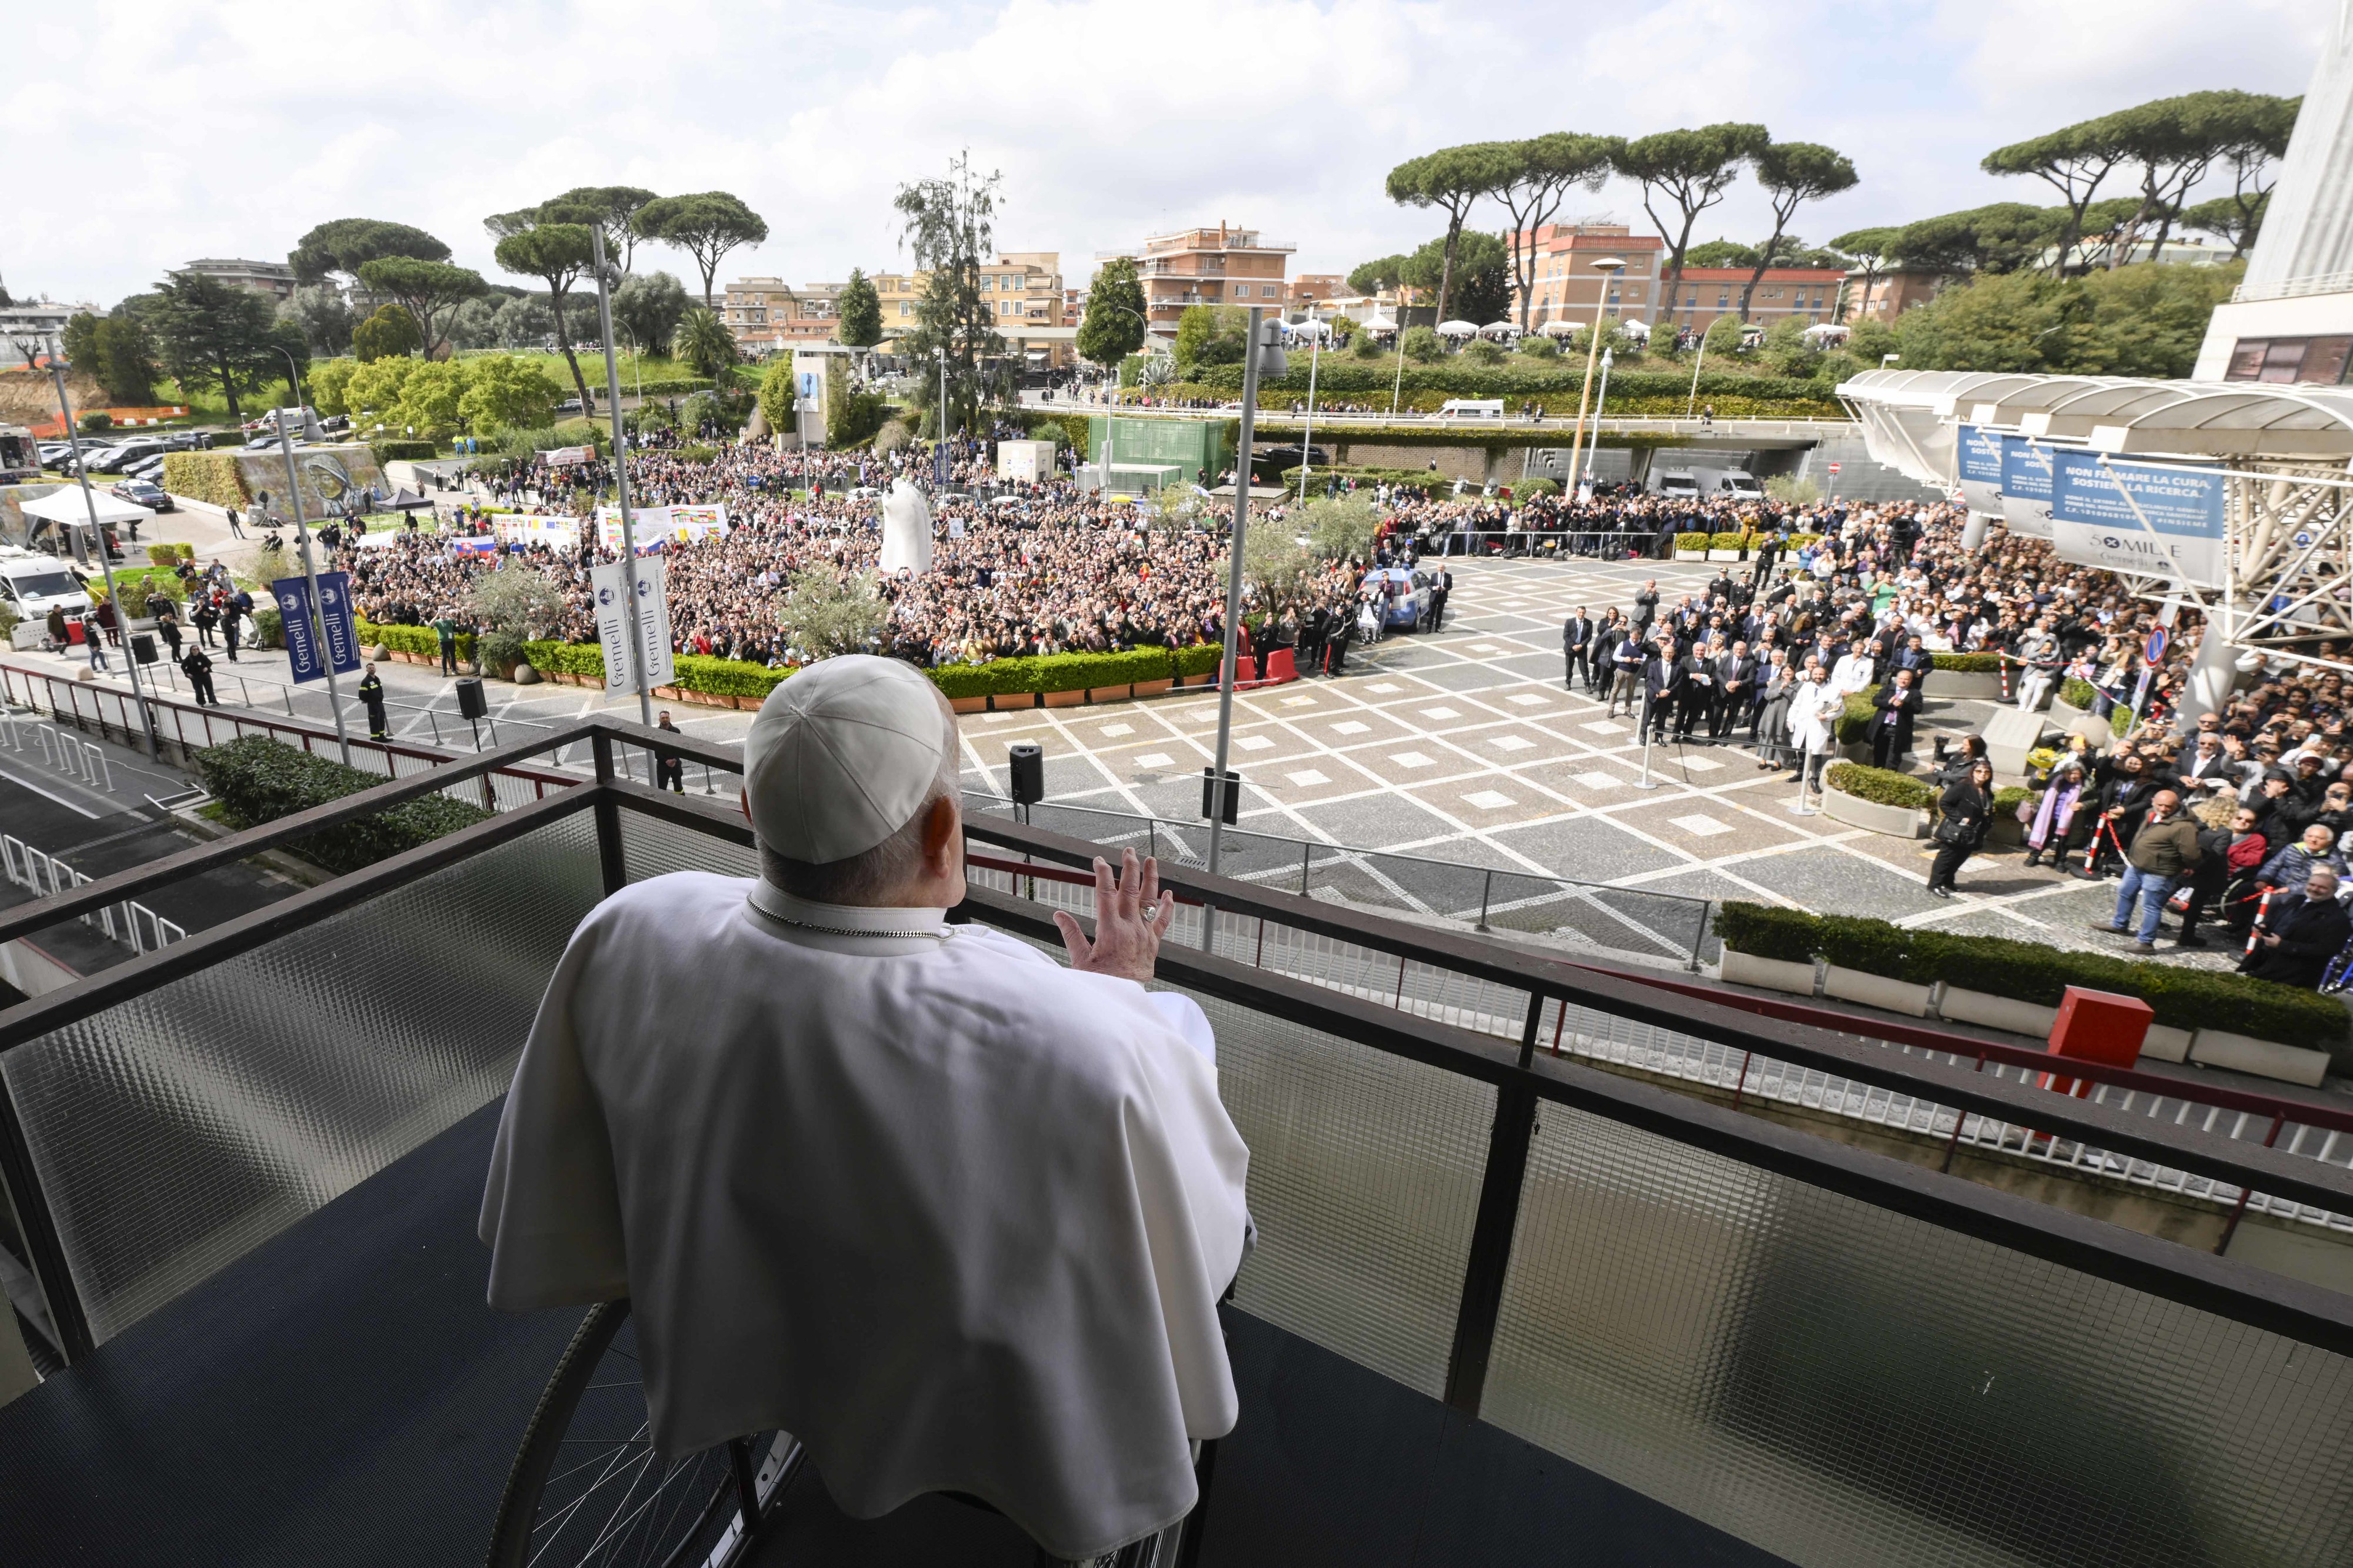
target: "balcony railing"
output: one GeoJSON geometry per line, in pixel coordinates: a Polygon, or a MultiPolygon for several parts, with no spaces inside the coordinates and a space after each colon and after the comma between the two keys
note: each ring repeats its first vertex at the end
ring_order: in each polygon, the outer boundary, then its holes
{"type": "MultiPolygon", "coordinates": [[[[2326,1212],[2353,1213],[2353,1178],[2339,1167],[1715,1003],[1503,943],[1180,869],[1163,873],[1183,905],[1160,979],[1199,1000],[1218,1031],[1220,1089],[1251,1151],[1250,1203],[1262,1239],[1237,1285],[1240,1310],[1794,1563],[2342,1563],[2353,1547],[2353,1299],[1823,1138],[1551,1051],[1556,1040],[1676,1040],[1827,1074],[1939,1116],[1972,1117],[2326,1212]]],[[[627,882],[684,868],[752,874],[750,829],[733,811],[631,783],[655,747],[727,772],[741,764],[725,750],[601,718],[387,783],[377,790],[0,915],[3,942],[437,788],[466,793],[565,745],[595,766],[466,830],[171,944],[0,1015],[0,1160],[32,1285],[18,1303],[73,1361],[501,1093],[546,979],[579,919],[627,882]]],[[[1011,823],[973,821],[974,885],[962,914],[1045,945],[1092,846],[1011,823]]]]}

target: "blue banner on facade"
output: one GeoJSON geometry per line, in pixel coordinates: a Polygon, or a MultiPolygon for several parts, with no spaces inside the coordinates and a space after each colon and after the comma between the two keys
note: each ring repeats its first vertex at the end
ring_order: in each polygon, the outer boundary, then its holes
{"type": "Polygon", "coordinates": [[[318,573],[319,607],[325,646],[332,669],[338,674],[357,672],[362,663],[350,595],[348,574],[341,572],[318,573]]]}
{"type": "Polygon", "coordinates": [[[1998,434],[1967,424],[1957,426],[1957,485],[1970,511],[1995,517],[2001,516],[2002,437],[1998,434]]]}
{"type": "Polygon", "coordinates": [[[2101,454],[2078,451],[2055,452],[2052,505],[2054,548],[2062,558],[2119,572],[2175,578],[2199,587],[2221,587],[2225,565],[2225,479],[2220,473],[2102,461],[2101,454]]]}
{"type": "Polygon", "coordinates": [[[298,683],[319,679],[325,674],[317,641],[307,580],[296,575],[274,581],[271,591],[281,619],[282,635],[290,660],[291,679],[298,683]]]}
{"type": "Polygon", "coordinates": [[[2051,537],[2052,449],[2021,436],[2001,436],[2000,489],[2000,514],[2010,530],[2034,537],[2051,537]]]}

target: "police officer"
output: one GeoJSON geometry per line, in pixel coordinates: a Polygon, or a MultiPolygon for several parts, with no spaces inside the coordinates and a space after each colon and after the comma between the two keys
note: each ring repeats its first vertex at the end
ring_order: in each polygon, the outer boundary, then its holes
{"type": "MultiPolygon", "coordinates": [[[[658,749],[656,755],[656,788],[668,788],[681,795],[684,794],[682,780],[682,759],[666,749],[658,749]]],[[[658,713],[657,728],[674,734],[682,733],[672,721],[670,710],[663,710],[658,713]]]]}
{"type": "Polygon", "coordinates": [[[371,738],[379,741],[391,740],[383,683],[377,671],[376,662],[372,659],[366,665],[364,675],[358,687],[358,694],[366,708],[371,738]]]}
{"type": "Polygon", "coordinates": [[[192,645],[179,661],[180,668],[189,680],[195,702],[201,707],[217,706],[218,700],[215,692],[212,673],[213,662],[199,645],[192,645]]]}

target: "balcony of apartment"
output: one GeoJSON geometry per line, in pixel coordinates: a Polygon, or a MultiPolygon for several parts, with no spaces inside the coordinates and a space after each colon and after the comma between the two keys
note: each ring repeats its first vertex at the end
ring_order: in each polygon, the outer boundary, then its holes
{"type": "MultiPolygon", "coordinates": [[[[1180,911],[1160,980],[1198,1000],[1217,1029],[1220,1091],[1250,1149],[1250,1203],[1261,1235],[1227,1309],[1241,1423],[1220,1445],[1187,1563],[2342,1564],[2353,1549],[2353,1299],[1760,1115],[1788,1091],[1875,1112],[1921,1137],[2190,1174],[2215,1205],[2353,1215],[2353,1178],[2340,1163],[1970,1068],[1968,1062],[1744,1010],[1672,970],[1609,965],[1459,925],[1377,913],[1380,867],[1257,855],[1243,839],[1223,877],[1171,869],[1180,911]],[[1676,1063],[1705,1063],[1707,1088],[1673,1080],[1676,1063]]],[[[470,1564],[483,1562],[512,1472],[541,1532],[493,1563],[1029,1563],[1030,1549],[1002,1520],[933,1497],[862,1525],[839,1515],[788,1434],[650,1472],[626,1322],[606,1313],[565,1381],[550,1382],[582,1313],[492,1314],[474,1224],[497,1104],[551,970],[586,910],[632,880],[687,868],[752,874],[750,835],[728,788],[741,753],[603,718],[476,755],[360,754],[396,776],[375,790],[0,914],[5,943],[434,792],[491,808],[480,823],[0,1011],[0,1169],[11,1204],[0,1268],[47,1381],[0,1409],[0,1545],[13,1563],[470,1564]],[[533,1429],[594,1447],[586,1467],[514,1466],[548,1388],[564,1389],[533,1429]],[[688,760],[687,797],[651,788],[654,745],[688,760]]],[[[984,813],[969,818],[970,919],[1048,945],[1097,845],[984,813]]],[[[1481,924],[1533,899],[1488,877],[1481,924]]],[[[1624,916],[1600,889],[1573,898],[1578,921],[1624,916]]]]}

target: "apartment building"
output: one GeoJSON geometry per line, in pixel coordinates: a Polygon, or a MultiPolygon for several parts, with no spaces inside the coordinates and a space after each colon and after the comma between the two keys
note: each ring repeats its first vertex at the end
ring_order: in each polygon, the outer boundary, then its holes
{"type": "MultiPolygon", "coordinates": [[[[1076,325],[1071,318],[1073,294],[1065,289],[1058,252],[1003,252],[980,268],[978,279],[980,295],[998,319],[998,331],[1008,333],[1016,327],[1076,325]]],[[[929,274],[913,272],[906,274],[877,274],[869,279],[876,289],[886,336],[913,330],[929,274]]]]}
{"type": "Polygon", "coordinates": [[[1351,289],[1345,276],[1334,274],[1303,274],[1290,281],[1286,303],[1291,309],[1301,310],[1326,310],[1335,300],[1355,297],[1355,290],[1351,289]]]}
{"type": "Polygon", "coordinates": [[[1184,310],[1195,304],[1281,307],[1289,296],[1285,274],[1294,244],[1267,240],[1259,231],[1221,222],[1214,227],[1195,227],[1146,237],[1140,247],[1096,253],[1097,263],[1116,259],[1134,259],[1145,297],[1150,331],[1173,338],[1184,310]]]}
{"type": "Polygon", "coordinates": [[[236,258],[201,258],[185,263],[178,272],[202,274],[278,300],[290,297],[298,284],[291,267],[284,263],[236,258]]]}
{"type": "MultiPolygon", "coordinates": [[[[1754,291],[1747,318],[1751,324],[1768,329],[1785,317],[1796,317],[1805,325],[1837,322],[1841,291],[1847,274],[1841,268],[1767,268],[1754,291]]],[[[1739,315],[1741,293],[1752,276],[1752,268],[1686,268],[1678,284],[1672,315],[1673,325],[1703,333],[1720,317],[1739,315]]]]}
{"type": "MultiPolygon", "coordinates": [[[[1637,235],[1627,225],[1598,221],[1571,224],[1548,224],[1518,235],[1518,255],[1534,254],[1526,321],[1532,330],[1556,320],[1589,326],[1597,313],[1646,322],[1654,320],[1659,301],[1657,279],[1667,246],[1657,236],[1637,235]],[[1627,264],[1622,273],[1611,275],[1593,267],[1595,259],[1620,257],[1627,264]]],[[[1518,290],[1515,286],[1512,319],[1520,320],[1518,290]]],[[[1508,251],[1514,247],[1514,233],[1500,236],[1508,251]]]]}
{"type": "Polygon", "coordinates": [[[1896,316],[1936,297],[1947,280],[1943,275],[1922,271],[1893,270],[1869,275],[1862,268],[1847,270],[1838,320],[1850,323],[1871,321],[1891,325],[1896,316]]]}
{"type": "Polygon", "coordinates": [[[762,359],[791,345],[832,341],[839,321],[839,300],[844,283],[818,283],[792,286],[776,278],[745,278],[729,283],[720,309],[722,316],[746,358],[762,359]]]}

